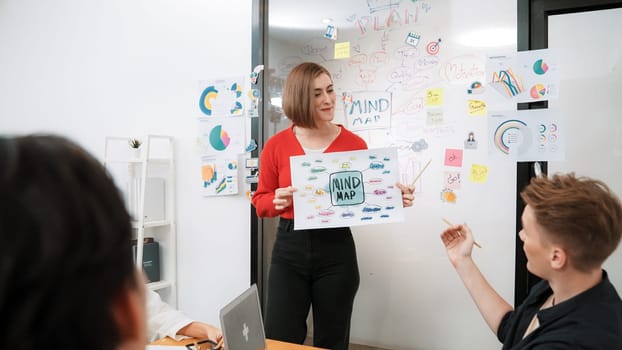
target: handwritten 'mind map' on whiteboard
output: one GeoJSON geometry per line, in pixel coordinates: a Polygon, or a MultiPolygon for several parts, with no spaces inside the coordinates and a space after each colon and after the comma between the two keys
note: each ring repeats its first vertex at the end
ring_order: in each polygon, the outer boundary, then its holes
{"type": "Polygon", "coordinates": [[[295,229],[305,229],[327,227],[340,227],[404,221],[401,192],[395,185],[399,178],[399,167],[396,148],[381,148],[370,150],[312,154],[290,158],[292,185],[298,189],[294,194],[295,229]]]}
{"type": "Polygon", "coordinates": [[[376,129],[387,129],[390,127],[391,115],[391,93],[384,91],[365,91],[363,92],[353,92],[349,95],[345,105],[345,110],[347,125],[347,129],[354,131],[358,131],[376,129]]]}

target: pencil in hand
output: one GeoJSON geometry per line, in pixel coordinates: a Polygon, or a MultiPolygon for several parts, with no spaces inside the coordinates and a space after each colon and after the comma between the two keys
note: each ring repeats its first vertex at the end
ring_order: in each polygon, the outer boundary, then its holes
{"type": "MultiPolygon", "coordinates": [[[[451,222],[444,218],[442,218],[442,221],[446,223],[449,226],[453,226],[453,224],[451,222]]],[[[479,247],[477,248],[482,248],[482,247],[478,242],[474,240],[473,242],[475,246],[479,247]]],[[[460,235],[464,234],[462,232],[458,230],[458,234],[460,235]]]]}
{"type": "Polygon", "coordinates": [[[430,159],[420,171],[413,181],[412,180],[411,187],[414,187],[417,181],[421,176],[431,162],[432,159],[430,159]]]}

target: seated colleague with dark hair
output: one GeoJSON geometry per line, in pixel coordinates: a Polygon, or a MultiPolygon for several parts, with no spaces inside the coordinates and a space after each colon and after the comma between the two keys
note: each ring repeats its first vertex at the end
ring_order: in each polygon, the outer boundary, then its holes
{"type": "Polygon", "coordinates": [[[526,205],[522,215],[522,229],[519,234],[527,260],[527,270],[543,279],[533,287],[525,301],[515,310],[491,287],[471,258],[473,239],[471,231],[466,225],[454,225],[440,234],[450,260],[487,323],[503,344],[503,349],[622,349],[622,301],[601,266],[618,246],[622,232],[622,208],[619,200],[605,184],[597,180],[568,174],[534,178],[520,194],[526,205]]]}
{"type": "Polygon", "coordinates": [[[56,136],[33,135],[20,137],[0,138],[0,316],[0,349],[102,349],[145,349],[146,340],[145,281],[133,262],[130,219],[118,190],[100,163],[75,143],[56,136]]]}

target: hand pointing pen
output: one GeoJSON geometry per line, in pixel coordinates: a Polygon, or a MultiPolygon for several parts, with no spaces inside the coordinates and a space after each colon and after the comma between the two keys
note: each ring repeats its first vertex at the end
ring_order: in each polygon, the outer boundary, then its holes
{"type": "Polygon", "coordinates": [[[400,190],[402,194],[402,199],[403,207],[408,207],[412,206],[415,198],[414,194],[415,190],[415,186],[417,181],[421,176],[432,160],[430,159],[420,171],[410,185],[400,183],[396,183],[396,185],[400,190]]]}
{"type": "MultiPolygon", "coordinates": [[[[443,222],[444,222],[449,226],[454,226],[451,222],[444,218],[442,218],[443,222]]],[[[473,244],[479,248],[483,248],[482,247],[477,241],[473,240],[473,244]]],[[[459,237],[461,237],[465,234],[459,230],[456,230],[457,233],[459,237]]]]}

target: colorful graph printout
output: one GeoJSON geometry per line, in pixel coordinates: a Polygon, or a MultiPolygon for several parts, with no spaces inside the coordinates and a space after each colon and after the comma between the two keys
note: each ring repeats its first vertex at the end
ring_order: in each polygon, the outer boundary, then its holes
{"type": "Polygon", "coordinates": [[[199,81],[199,99],[198,104],[200,112],[198,116],[202,118],[209,117],[217,117],[242,116],[245,111],[245,101],[246,97],[243,92],[244,88],[244,81],[242,77],[234,78],[205,81],[199,81]]]}
{"type": "Polygon", "coordinates": [[[244,126],[244,118],[240,117],[226,117],[222,118],[219,117],[199,119],[199,135],[200,153],[207,155],[226,155],[241,154],[245,152],[246,141],[244,138],[245,133],[244,126]]]}
{"type": "Polygon", "coordinates": [[[201,158],[201,179],[203,194],[205,196],[213,196],[232,195],[238,193],[238,167],[236,159],[230,159],[211,156],[205,156],[201,158]]]}
{"type": "Polygon", "coordinates": [[[380,148],[369,150],[312,154],[290,158],[292,185],[298,189],[294,194],[295,229],[306,229],[326,227],[339,227],[399,222],[404,220],[401,192],[395,185],[399,180],[399,169],[397,148],[380,148]]]}
{"type": "Polygon", "coordinates": [[[530,102],[547,100],[557,98],[559,90],[560,77],[558,65],[558,56],[553,49],[544,49],[540,50],[522,51],[508,55],[504,55],[488,57],[486,66],[487,76],[487,82],[501,95],[518,102],[530,102]]]}
{"type": "Polygon", "coordinates": [[[489,138],[490,142],[489,149],[491,154],[518,161],[559,161],[564,159],[565,151],[564,131],[562,121],[555,110],[547,109],[534,109],[490,114],[488,120],[489,138]]]}

